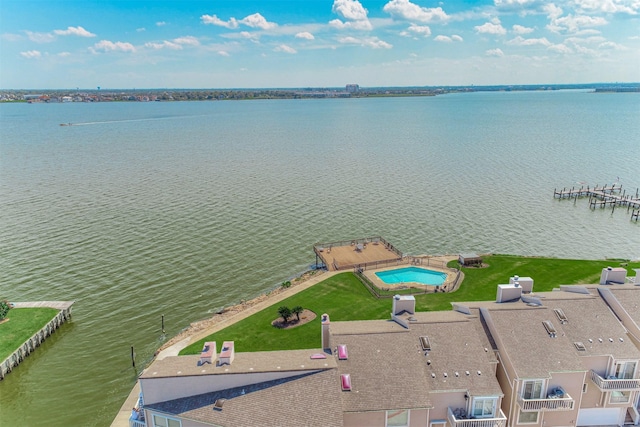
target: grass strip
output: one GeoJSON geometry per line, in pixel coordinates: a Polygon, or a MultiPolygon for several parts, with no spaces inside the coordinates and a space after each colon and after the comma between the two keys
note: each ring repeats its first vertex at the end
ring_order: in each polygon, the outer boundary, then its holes
{"type": "Polygon", "coordinates": [[[59,310],[52,308],[14,308],[8,311],[7,321],[0,324],[0,362],[6,359],[26,341],[34,335],[58,314],[59,310]]]}
{"type": "MultiPolygon", "coordinates": [[[[263,351],[316,348],[320,347],[320,314],[328,313],[332,321],[389,319],[392,304],[390,298],[376,299],[352,272],[346,272],[331,277],[311,287],[203,339],[183,349],[179,355],[199,354],[205,341],[216,341],[221,345],[223,341],[235,340],[235,349],[240,352],[263,351]],[[299,327],[288,329],[279,329],[272,326],[271,322],[278,317],[278,307],[284,305],[290,307],[298,305],[317,313],[316,319],[299,327]]],[[[623,260],[575,260],[497,255],[484,257],[485,268],[462,268],[465,278],[457,292],[416,295],[416,311],[439,311],[451,309],[451,302],[494,300],[498,284],[508,283],[510,276],[532,277],[534,281],[534,292],[549,291],[562,284],[598,284],[602,268],[624,266],[629,271],[640,266],[640,262],[627,262],[623,260]]],[[[452,261],[451,266],[457,265],[457,261],[452,261]]]]}

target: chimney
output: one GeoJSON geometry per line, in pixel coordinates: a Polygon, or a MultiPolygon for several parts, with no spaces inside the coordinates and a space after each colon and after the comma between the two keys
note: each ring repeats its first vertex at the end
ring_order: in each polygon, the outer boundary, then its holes
{"type": "Polygon", "coordinates": [[[498,285],[496,300],[499,303],[511,301],[520,299],[521,295],[522,295],[523,287],[514,283],[515,284],[502,284],[498,285]]]}
{"type": "Polygon", "coordinates": [[[330,322],[329,315],[325,313],[321,317],[321,337],[322,341],[321,345],[324,350],[331,350],[330,327],[330,322]]]}
{"type": "Polygon", "coordinates": [[[395,295],[393,299],[392,315],[398,315],[405,311],[410,314],[415,314],[415,297],[411,295],[395,295]]]}
{"type": "Polygon", "coordinates": [[[231,365],[234,359],[234,341],[225,341],[222,346],[222,348],[219,357],[219,365],[227,364],[231,365]]]}

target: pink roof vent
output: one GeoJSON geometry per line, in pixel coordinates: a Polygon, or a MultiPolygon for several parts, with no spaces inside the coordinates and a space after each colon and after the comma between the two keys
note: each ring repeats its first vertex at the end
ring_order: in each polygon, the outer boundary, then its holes
{"type": "Polygon", "coordinates": [[[346,345],[342,344],[340,345],[338,345],[338,359],[341,360],[347,360],[348,358],[348,353],[346,345]]]}
{"type": "Polygon", "coordinates": [[[342,374],[341,377],[341,386],[343,391],[351,391],[352,388],[350,374],[342,374]]]}

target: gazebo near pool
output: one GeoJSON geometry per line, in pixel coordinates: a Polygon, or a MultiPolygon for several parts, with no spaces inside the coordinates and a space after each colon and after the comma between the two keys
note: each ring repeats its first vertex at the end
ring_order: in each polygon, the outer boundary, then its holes
{"type": "Polygon", "coordinates": [[[390,243],[381,237],[377,236],[357,239],[326,243],[318,243],[313,246],[316,257],[316,265],[323,263],[329,271],[345,270],[362,267],[366,268],[387,266],[392,263],[402,261],[403,254],[390,243]]]}

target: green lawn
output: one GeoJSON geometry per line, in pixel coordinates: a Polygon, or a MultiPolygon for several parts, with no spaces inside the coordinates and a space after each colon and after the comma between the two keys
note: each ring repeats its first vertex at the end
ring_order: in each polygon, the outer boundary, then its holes
{"type": "Polygon", "coordinates": [[[8,357],[26,341],[43,327],[56,316],[59,310],[51,308],[15,308],[10,310],[7,317],[8,321],[0,324],[0,362],[8,357]]]}
{"type": "MultiPolygon", "coordinates": [[[[239,351],[258,351],[315,348],[320,347],[320,315],[328,312],[332,321],[389,319],[392,303],[391,298],[375,299],[353,273],[346,272],[327,279],[281,302],[277,303],[182,350],[181,355],[200,353],[205,341],[235,341],[235,348],[239,351]],[[284,330],[271,327],[271,322],[278,317],[278,307],[284,305],[291,307],[299,305],[316,313],[317,319],[300,327],[284,330]]],[[[598,283],[602,267],[619,267],[622,261],[603,261],[569,260],[550,258],[530,258],[502,255],[484,257],[487,268],[463,268],[465,278],[458,291],[450,293],[437,293],[416,296],[416,311],[438,311],[451,309],[451,302],[494,300],[498,284],[508,283],[509,277],[514,275],[527,276],[534,278],[534,292],[548,291],[562,284],[588,284],[598,283]]],[[[632,268],[640,268],[640,261],[625,266],[630,275],[634,275],[632,268]]],[[[455,260],[451,265],[458,265],[455,260]]]]}

